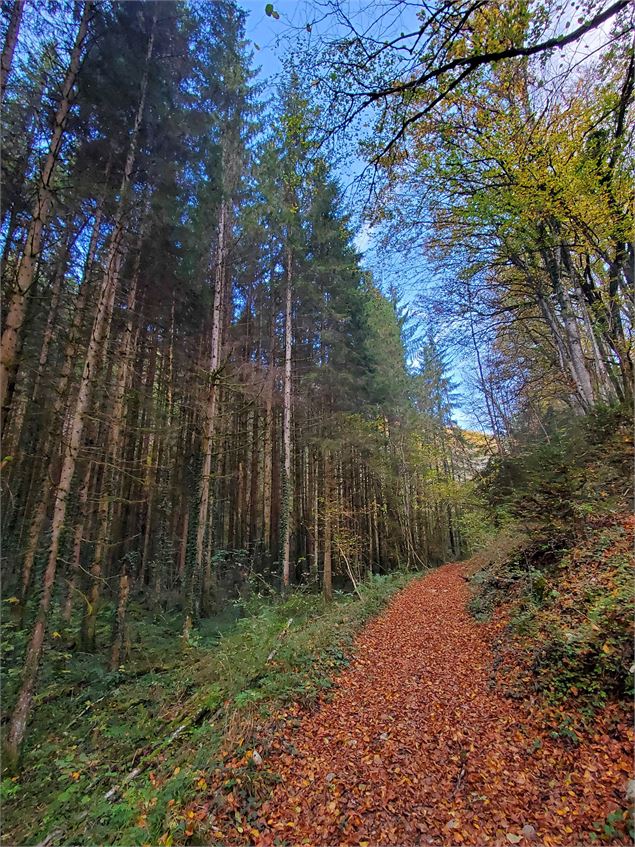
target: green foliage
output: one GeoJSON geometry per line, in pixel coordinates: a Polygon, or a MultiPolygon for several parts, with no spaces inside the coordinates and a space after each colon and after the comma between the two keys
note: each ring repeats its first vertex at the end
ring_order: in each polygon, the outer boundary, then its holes
{"type": "Polygon", "coordinates": [[[463,495],[458,520],[459,527],[465,553],[469,555],[482,550],[493,544],[503,531],[511,525],[513,520],[504,506],[493,508],[488,504],[481,492],[477,492],[474,481],[470,481],[463,486],[463,495]]]}
{"type": "Polygon", "coordinates": [[[500,458],[490,464],[481,481],[481,490],[492,508],[506,508],[516,520],[524,526],[539,525],[546,531],[559,531],[579,528],[590,514],[606,514],[628,502],[632,488],[629,467],[624,457],[632,447],[629,410],[621,406],[598,406],[585,418],[557,420],[547,439],[520,441],[513,455],[500,458]]]}
{"type": "MultiPolygon", "coordinates": [[[[632,557],[623,552],[611,553],[601,546],[608,533],[604,532],[594,538],[591,554],[597,559],[584,563],[589,575],[583,584],[579,586],[580,572],[570,583],[578,589],[575,609],[568,610],[569,602],[561,591],[554,591],[536,617],[536,625],[541,635],[546,636],[543,649],[535,659],[535,668],[542,688],[557,702],[578,693],[593,706],[602,706],[609,696],[633,696],[633,648],[631,630],[635,604],[635,594],[632,582],[632,557]],[[561,613],[563,607],[569,612],[565,618],[561,613]]],[[[624,529],[619,525],[611,528],[614,544],[624,539],[624,529]]],[[[564,570],[579,567],[580,558],[573,561],[566,557],[561,566],[564,570]]]]}
{"type": "Polygon", "coordinates": [[[593,844],[604,843],[615,843],[615,840],[623,838],[622,833],[626,830],[631,840],[635,840],[635,820],[632,813],[632,808],[628,809],[618,808],[608,814],[603,821],[596,821],[594,824],[594,832],[590,832],[590,839],[593,844]]]}

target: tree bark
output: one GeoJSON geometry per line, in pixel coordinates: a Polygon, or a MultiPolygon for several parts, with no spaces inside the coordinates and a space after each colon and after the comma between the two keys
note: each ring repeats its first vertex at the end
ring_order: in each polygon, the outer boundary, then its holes
{"type": "MultiPolygon", "coordinates": [[[[21,688],[9,724],[5,747],[9,762],[17,762],[23,742],[35,692],[48,614],[53,592],[59,548],[70,492],[97,365],[111,317],[120,270],[124,232],[124,215],[129,186],[136,155],[138,137],[145,106],[150,62],[154,44],[155,13],[147,48],[145,69],[141,87],[139,104],[131,136],[105,271],[102,279],[97,307],[88,346],[58,483],[56,487],[47,564],[45,569],[39,607],[35,624],[27,649],[21,688]]],[[[87,13],[84,9],[83,22],[87,13]]]]}
{"type": "Polygon", "coordinates": [[[33,407],[38,396],[41,380],[48,360],[49,350],[53,337],[60,297],[69,259],[70,245],[65,245],[61,255],[56,265],[51,286],[51,294],[47,312],[47,320],[43,335],[35,378],[31,390],[24,385],[18,395],[18,400],[13,405],[10,417],[6,422],[7,433],[3,440],[3,455],[12,455],[17,452],[28,407],[33,407]]]}
{"type": "Polygon", "coordinates": [[[71,620],[72,612],[79,573],[81,568],[81,556],[85,525],[87,517],[87,508],[93,465],[92,460],[87,460],[84,476],[81,483],[78,495],[78,513],[73,535],[73,541],[66,597],[63,610],[63,620],[68,624],[71,620]]]}
{"type": "Polygon", "coordinates": [[[284,588],[289,587],[290,577],[290,556],[291,518],[293,498],[292,483],[292,452],[291,447],[292,403],[291,367],[292,345],[292,256],[290,248],[287,248],[286,263],[285,316],[285,351],[284,374],[283,403],[283,452],[284,458],[282,480],[282,501],[280,521],[280,535],[282,570],[282,583],[284,588]]]}
{"type": "Polygon", "coordinates": [[[17,352],[28,301],[32,292],[36,268],[41,252],[43,231],[50,214],[53,198],[53,179],[58,162],[64,134],[73,100],[73,92],[79,73],[82,52],[87,35],[93,8],[92,0],[86,0],[63,86],[61,99],[56,112],[53,132],[44,166],[38,180],[37,192],[23,254],[20,263],[14,290],[6,309],[5,326],[0,342],[0,404],[3,424],[10,407],[14,384],[17,352]]]}
{"type": "Polygon", "coordinates": [[[99,507],[99,525],[97,541],[91,569],[91,584],[81,628],[81,642],[84,650],[91,652],[96,649],[96,626],[97,614],[101,596],[102,574],[111,531],[116,469],[122,460],[122,435],[126,406],[126,393],[128,385],[134,345],[137,337],[134,333],[133,319],[136,305],[142,246],[149,206],[149,201],[145,207],[140,225],[137,248],[131,282],[126,305],[127,318],[115,358],[118,366],[104,471],[99,507]]]}
{"type": "Polygon", "coordinates": [[[125,640],[125,626],[126,610],[129,593],[129,578],[124,567],[120,576],[119,583],[119,592],[110,661],[110,671],[117,671],[121,662],[125,640]]]}
{"type": "Polygon", "coordinates": [[[268,363],[268,370],[265,386],[265,409],[263,451],[263,543],[264,553],[268,561],[270,561],[271,551],[272,518],[272,492],[274,417],[273,404],[274,378],[275,322],[275,309],[272,301],[271,308],[269,338],[268,363]]]}
{"type": "Polygon", "coordinates": [[[324,459],[324,501],[323,512],[324,516],[323,525],[324,548],[323,557],[323,593],[325,600],[332,601],[332,518],[333,478],[332,457],[330,451],[326,451],[324,459]]]}
{"type": "Polygon", "coordinates": [[[186,588],[183,639],[187,643],[192,626],[195,600],[194,592],[203,570],[204,550],[204,542],[208,525],[213,443],[216,429],[218,378],[220,369],[226,292],[226,269],[227,201],[223,199],[219,212],[217,250],[214,278],[214,298],[209,369],[210,384],[205,407],[203,433],[201,445],[202,463],[199,484],[195,555],[193,568],[189,576],[190,583],[186,588]]]}
{"type": "Polygon", "coordinates": [[[11,11],[0,63],[0,106],[3,102],[9,76],[11,69],[14,52],[18,37],[25,0],[14,0],[11,11]]]}
{"type": "MultiPolygon", "coordinates": [[[[89,279],[95,258],[102,210],[100,205],[95,216],[91,239],[83,272],[82,283],[64,356],[64,363],[57,383],[51,418],[54,420],[61,411],[65,403],[68,384],[77,353],[77,342],[80,331],[89,285],[89,279]]],[[[50,486],[46,485],[33,515],[29,530],[28,540],[23,562],[23,592],[27,591],[38,545],[46,517],[49,499],[50,486]]],[[[44,471],[48,468],[49,477],[53,480],[54,472],[51,460],[53,432],[50,432],[43,450],[44,471]]]]}

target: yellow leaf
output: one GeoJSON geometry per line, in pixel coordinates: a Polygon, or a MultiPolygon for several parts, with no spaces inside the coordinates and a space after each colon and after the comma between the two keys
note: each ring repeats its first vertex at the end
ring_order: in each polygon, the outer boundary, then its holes
{"type": "Polygon", "coordinates": [[[613,647],[612,649],[611,645],[606,642],[605,643],[602,647],[602,652],[608,655],[610,655],[613,651],[613,647]]]}

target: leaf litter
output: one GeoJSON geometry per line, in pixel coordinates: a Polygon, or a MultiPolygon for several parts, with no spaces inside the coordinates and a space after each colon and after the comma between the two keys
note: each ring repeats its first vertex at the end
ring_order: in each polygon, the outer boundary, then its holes
{"type": "Polygon", "coordinates": [[[277,715],[275,723],[262,735],[257,756],[229,756],[217,779],[214,808],[206,822],[216,842],[228,844],[384,845],[508,844],[539,845],[632,844],[625,830],[625,787],[631,774],[633,732],[623,706],[613,703],[597,714],[592,729],[575,744],[550,733],[535,699],[511,700],[494,684],[492,643],[506,624],[501,617],[487,624],[476,622],[467,611],[468,591],[464,565],[448,564],[412,582],[357,636],[353,663],[338,678],[333,693],[322,695],[316,709],[293,705],[277,715]],[[257,776],[245,773],[257,762],[257,776]]]}

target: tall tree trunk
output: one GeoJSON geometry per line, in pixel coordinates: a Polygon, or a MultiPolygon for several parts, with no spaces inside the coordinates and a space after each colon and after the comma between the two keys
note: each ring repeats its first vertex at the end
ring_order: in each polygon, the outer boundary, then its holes
{"type": "MultiPolygon", "coordinates": [[[[51,418],[54,422],[66,402],[66,393],[71,372],[77,356],[77,346],[89,285],[89,280],[96,253],[102,210],[100,205],[95,216],[91,239],[83,272],[82,282],[68,339],[65,350],[64,361],[56,386],[51,418]]],[[[30,524],[28,540],[23,562],[23,592],[27,591],[38,545],[46,517],[49,499],[50,486],[46,485],[41,495],[30,524]]],[[[44,471],[48,470],[49,478],[54,479],[55,471],[51,458],[54,433],[51,429],[42,450],[44,471]]]]}
{"type": "MultiPolygon", "coordinates": [[[[591,379],[587,368],[577,319],[566,283],[562,278],[559,258],[561,251],[556,255],[553,249],[543,245],[540,250],[546,272],[547,271],[558,307],[562,323],[560,324],[552,310],[550,302],[539,291],[538,296],[540,306],[550,328],[563,370],[571,376],[581,409],[586,412],[594,403],[594,393],[591,379]]],[[[555,224],[556,234],[559,226],[555,224]]]]}
{"type": "Polygon", "coordinates": [[[0,106],[3,102],[11,67],[20,27],[25,0],[14,0],[11,11],[0,63],[0,106]]]}
{"type": "Polygon", "coordinates": [[[258,535],[259,502],[258,498],[260,443],[259,444],[260,424],[260,416],[257,408],[253,415],[252,448],[250,482],[249,511],[249,521],[248,540],[249,548],[253,551],[258,535]]]}
{"type": "Polygon", "coordinates": [[[214,298],[209,376],[210,384],[206,402],[201,448],[202,462],[199,484],[198,511],[194,565],[189,578],[190,583],[186,588],[183,638],[186,643],[192,627],[195,600],[194,593],[203,570],[204,544],[208,524],[213,445],[216,427],[218,379],[221,357],[225,302],[226,274],[227,200],[222,200],[219,212],[217,254],[215,263],[214,286],[214,298]]]}
{"type": "Polygon", "coordinates": [[[290,578],[290,555],[291,519],[293,499],[292,482],[292,395],[291,372],[292,340],[292,253],[288,247],[286,259],[285,320],[285,349],[284,372],[283,405],[283,452],[284,458],[282,482],[282,500],[280,520],[280,535],[282,570],[282,583],[285,588],[289,586],[290,578]]]}
{"type": "Polygon", "coordinates": [[[78,512],[73,535],[73,541],[70,565],[68,569],[68,580],[66,597],[63,610],[63,619],[67,624],[71,620],[74,598],[77,588],[77,583],[81,568],[81,560],[82,544],[84,536],[84,529],[87,518],[87,508],[93,465],[92,460],[88,459],[86,463],[85,473],[79,488],[78,498],[78,512]]]}
{"type": "MultiPolygon", "coordinates": [[[[59,549],[75,467],[81,443],[84,424],[99,359],[111,318],[122,258],[124,233],[124,216],[130,181],[135,160],[139,133],[145,107],[150,62],[154,46],[155,10],[146,56],[145,70],[141,86],[139,103],[131,136],[107,260],[81,378],[58,483],[56,487],[47,564],[44,573],[38,613],[27,649],[21,687],[9,724],[5,746],[9,762],[17,762],[23,742],[35,692],[49,609],[53,592],[59,549]]],[[[86,18],[86,9],[83,10],[82,25],[86,18]]]]}
{"type": "Polygon", "coordinates": [[[333,484],[333,474],[332,457],[330,451],[326,451],[324,461],[324,501],[323,512],[324,516],[323,525],[324,544],[323,563],[323,592],[324,598],[328,601],[332,601],[332,536],[333,484]]]}
{"type": "Polygon", "coordinates": [[[271,307],[269,334],[268,369],[265,384],[265,410],[263,452],[263,546],[266,559],[270,562],[271,548],[272,522],[272,502],[274,417],[273,402],[274,383],[275,333],[275,309],[273,301],[271,307]]]}
{"type": "Polygon", "coordinates": [[[189,524],[189,519],[190,515],[186,500],[184,500],[182,522],[178,562],[178,576],[182,586],[184,577],[186,564],[187,545],[189,524]]]}
{"type": "Polygon", "coordinates": [[[129,578],[124,564],[124,566],[120,575],[119,583],[118,602],[113,637],[110,661],[110,670],[114,672],[118,669],[122,658],[123,650],[125,643],[125,623],[127,603],[129,594],[129,578]]]}
{"type": "Polygon", "coordinates": [[[319,453],[316,451],[313,457],[313,490],[312,494],[313,504],[313,545],[312,543],[313,553],[310,565],[313,582],[317,586],[319,583],[318,571],[319,571],[319,476],[319,453]]]}
{"type": "Polygon", "coordinates": [[[142,586],[150,581],[151,545],[154,510],[155,496],[153,481],[155,473],[157,442],[157,434],[151,426],[154,391],[158,353],[156,345],[152,345],[144,383],[149,404],[145,411],[146,431],[141,441],[142,447],[140,457],[144,467],[142,492],[146,505],[143,533],[143,540],[139,583],[142,586]]]}
{"type": "Polygon", "coordinates": [[[570,294],[565,285],[561,285],[558,294],[572,365],[575,373],[579,391],[584,400],[585,408],[591,408],[595,400],[595,394],[590,374],[587,366],[580,329],[570,294]]]}
{"type": "Polygon", "coordinates": [[[69,258],[70,247],[65,246],[56,266],[51,285],[51,294],[47,312],[47,320],[42,339],[38,364],[32,389],[28,391],[26,384],[18,395],[18,401],[14,403],[11,415],[7,422],[7,434],[3,441],[3,455],[13,455],[18,448],[26,415],[29,405],[33,408],[38,396],[41,380],[48,360],[49,350],[53,337],[57,316],[57,312],[69,258]]]}
{"type": "Polygon", "coordinates": [[[91,584],[81,630],[81,641],[83,649],[90,652],[96,650],[96,622],[101,595],[102,573],[110,536],[114,504],[116,477],[116,469],[122,462],[122,435],[126,409],[126,395],[135,343],[138,335],[134,333],[133,323],[136,305],[142,246],[149,206],[148,201],[142,214],[132,278],[126,304],[126,312],[127,318],[115,358],[118,366],[106,456],[99,508],[99,527],[91,571],[91,584]]]}
{"type": "Polygon", "coordinates": [[[23,254],[20,263],[14,290],[6,308],[5,326],[0,343],[0,404],[3,424],[10,407],[14,384],[17,352],[28,300],[32,292],[36,268],[41,252],[43,231],[49,217],[52,205],[52,183],[58,162],[64,134],[73,100],[73,92],[79,72],[82,52],[87,35],[93,8],[92,0],[86,0],[63,86],[61,98],[55,115],[54,128],[44,166],[38,180],[36,196],[23,254]]]}

